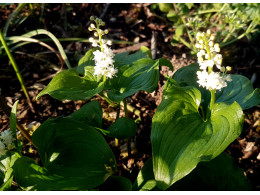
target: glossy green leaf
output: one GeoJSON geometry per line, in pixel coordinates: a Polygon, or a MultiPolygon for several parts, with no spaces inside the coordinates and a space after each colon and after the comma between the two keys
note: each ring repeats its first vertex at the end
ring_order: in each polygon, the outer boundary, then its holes
{"type": "Polygon", "coordinates": [[[86,66],[94,66],[95,64],[93,52],[97,49],[91,49],[89,50],[88,50],[84,56],[80,59],[78,64],[77,71],[79,73],[82,75],[84,75],[85,71],[86,70],[84,70],[86,66]]]}
{"type": "MultiPolygon", "coordinates": [[[[168,188],[167,190],[172,191],[176,190],[179,191],[185,191],[189,190],[196,191],[232,191],[251,190],[251,185],[248,179],[244,174],[242,169],[237,166],[234,161],[230,156],[225,153],[219,154],[219,156],[208,162],[200,162],[196,168],[189,174],[182,179],[178,181],[168,188]]],[[[140,171],[138,175],[137,179],[133,185],[133,189],[143,191],[160,190],[156,185],[153,173],[153,168],[152,159],[149,159],[144,165],[140,171]]]]}
{"type": "Polygon", "coordinates": [[[99,188],[100,190],[105,191],[131,191],[132,189],[132,183],[128,178],[121,176],[117,176],[111,175],[99,188]]]}
{"type": "Polygon", "coordinates": [[[189,86],[185,87],[181,87],[173,83],[164,90],[163,99],[156,112],[153,118],[152,125],[151,138],[153,154],[154,175],[157,182],[157,186],[164,190],[174,183],[182,178],[193,170],[200,161],[207,161],[212,159],[219,155],[230,143],[240,135],[242,129],[243,119],[243,112],[240,106],[235,101],[233,104],[229,105],[225,103],[218,103],[214,104],[212,110],[210,118],[204,122],[198,110],[201,99],[201,95],[198,89],[189,86]]]}
{"type": "Polygon", "coordinates": [[[136,61],[143,58],[152,58],[151,51],[146,47],[142,46],[139,51],[136,52],[132,54],[129,54],[129,52],[125,52],[117,54],[115,54],[114,61],[115,61],[114,65],[115,67],[120,69],[123,66],[127,65],[131,65],[136,61]]]}
{"type": "Polygon", "coordinates": [[[102,118],[103,112],[100,103],[96,100],[95,100],[88,103],[83,106],[78,110],[74,112],[70,115],[67,117],[72,119],[88,125],[101,128],[102,126],[102,118]]]}
{"type": "MultiPolygon", "coordinates": [[[[41,160],[45,169],[52,174],[58,175],[66,180],[74,177],[78,182],[79,188],[90,189],[99,185],[105,181],[116,169],[116,162],[113,154],[102,135],[93,127],[81,123],[72,119],[60,117],[56,119],[50,119],[43,123],[34,133],[32,137],[34,143],[37,147],[41,160]]],[[[73,187],[66,183],[67,188],[73,187]]]]}
{"type": "Polygon", "coordinates": [[[98,82],[89,80],[86,78],[78,76],[77,72],[72,69],[68,69],[70,70],[64,70],[56,75],[51,81],[46,88],[39,93],[36,98],[37,101],[42,95],[48,94],[54,98],[58,99],[59,100],[87,100],[103,90],[104,86],[103,82],[99,83],[98,82]]]}
{"type": "Polygon", "coordinates": [[[137,61],[120,75],[118,75],[118,83],[117,88],[114,88],[108,92],[108,97],[112,100],[116,102],[120,102],[121,101],[126,97],[127,97],[136,93],[137,91],[142,90],[149,92],[151,92],[157,87],[159,78],[159,60],[154,61],[154,60],[148,58],[146,59],[141,59],[137,61]]]}
{"type": "Polygon", "coordinates": [[[244,174],[243,170],[237,166],[232,158],[227,153],[223,153],[209,162],[200,162],[196,168],[188,175],[182,179],[171,186],[169,190],[187,190],[198,191],[196,190],[205,191],[238,191],[247,190],[245,191],[251,190],[251,185],[249,180],[244,174]]]}
{"type": "MultiPolygon", "coordinates": [[[[37,164],[31,159],[26,157],[23,157],[18,159],[15,163],[14,167],[15,177],[16,181],[23,190],[32,191],[40,191],[63,190],[88,190],[89,188],[88,184],[85,185],[84,180],[87,178],[83,177],[66,177],[57,175],[52,173],[45,168],[40,166],[37,164]]],[[[85,182],[88,183],[90,182],[85,182]]]]}
{"type": "Polygon", "coordinates": [[[148,160],[147,160],[142,168],[139,173],[136,180],[133,185],[133,190],[144,191],[149,191],[156,190],[156,191],[160,190],[157,186],[154,178],[153,169],[152,158],[148,160]]]}
{"type": "Polygon", "coordinates": [[[11,187],[13,179],[13,166],[15,162],[18,158],[16,154],[12,152],[8,151],[7,151],[5,155],[0,156],[0,180],[1,178],[0,185],[0,191],[7,190],[11,190],[11,187]]]}
{"type": "Polygon", "coordinates": [[[184,25],[180,25],[176,28],[175,33],[175,37],[178,41],[178,37],[179,38],[184,34],[185,26],[184,25]]]}
{"type": "Polygon", "coordinates": [[[122,118],[115,119],[117,120],[108,128],[109,134],[109,136],[120,139],[126,139],[131,137],[135,135],[137,127],[135,121],[127,117],[122,117],[122,118]]]}
{"type": "MultiPolygon", "coordinates": [[[[232,103],[235,101],[240,105],[243,110],[246,109],[250,108],[259,104],[260,104],[260,95],[259,90],[258,88],[254,90],[250,80],[245,77],[241,75],[236,75],[230,74],[232,80],[231,82],[227,82],[227,87],[223,88],[221,91],[217,91],[216,96],[216,102],[219,102],[232,103]]],[[[184,67],[180,69],[174,74],[173,79],[180,83],[180,85],[187,86],[194,86],[199,89],[202,94],[202,96],[205,106],[209,103],[210,99],[210,95],[209,91],[204,88],[199,87],[197,81],[197,77],[196,72],[198,71],[199,67],[200,66],[196,63],[191,64],[191,65],[184,67]]]]}
{"type": "Polygon", "coordinates": [[[173,8],[173,3],[158,3],[160,11],[163,12],[169,12],[171,8],[172,10],[173,8]]]}

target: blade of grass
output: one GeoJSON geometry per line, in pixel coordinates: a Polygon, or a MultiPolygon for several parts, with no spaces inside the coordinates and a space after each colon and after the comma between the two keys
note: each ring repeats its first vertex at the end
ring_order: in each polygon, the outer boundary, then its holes
{"type": "Polygon", "coordinates": [[[21,85],[23,91],[27,99],[28,103],[31,108],[31,109],[34,113],[34,109],[31,102],[27,89],[22,76],[18,67],[15,60],[10,51],[6,43],[1,30],[0,31],[0,40],[5,50],[12,65],[15,71],[17,77],[21,85]]]}
{"type": "Polygon", "coordinates": [[[16,9],[15,8],[14,12],[12,12],[8,18],[8,19],[5,24],[3,31],[3,35],[6,37],[7,32],[10,25],[14,19],[15,18],[19,15],[22,10],[27,4],[28,3],[20,3],[16,9]]]}

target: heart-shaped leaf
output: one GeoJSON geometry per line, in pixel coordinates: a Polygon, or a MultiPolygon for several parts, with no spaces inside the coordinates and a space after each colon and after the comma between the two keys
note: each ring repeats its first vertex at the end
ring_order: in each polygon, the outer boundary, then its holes
{"type": "MultiPolygon", "coordinates": [[[[101,134],[97,130],[92,127],[71,119],[61,117],[56,119],[50,119],[43,123],[34,133],[32,137],[34,143],[37,147],[41,160],[44,166],[41,172],[47,171],[46,181],[55,174],[55,177],[62,178],[62,181],[59,185],[60,189],[83,189],[85,190],[93,188],[104,182],[116,169],[116,165],[114,155],[101,134]],[[70,181],[74,181],[77,181],[77,185],[73,182],[70,186],[70,181]]],[[[17,170],[20,174],[20,178],[30,177],[33,173],[29,173],[34,170],[31,169],[24,172],[17,170]]],[[[22,181],[25,186],[31,186],[33,182],[29,180],[27,181],[22,181]]],[[[35,172],[35,177],[40,177],[40,182],[45,178],[43,174],[39,176],[35,172]]],[[[48,186],[45,190],[52,190],[53,186],[48,186]]],[[[36,171],[39,168],[35,168],[36,171]]]]}
{"type": "Polygon", "coordinates": [[[238,191],[247,190],[245,191],[251,190],[251,185],[249,180],[244,174],[243,170],[237,166],[232,158],[224,152],[214,159],[208,162],[200,162],[196,168],[188,175],[171,186],[168,190],[187,190],[198,191],[196,190],[205,191],[238,191]]]}
{"type": "MultiPolygon", "coordinates": [[[[219,102],[232,103],[235,101],[240,105],[243,110],[246,109],[250,108],[259,104],[260,102],[260,93],[258,88],[254,90],[252,85],[250,81],[245,77],[241,75],[234,75],[230,74],[232,80],[231,82],[227,82],[227,87],[223,88],[221,91],[217,91],[216,96],[216,102],[219,102]]],[[[197,77],[196,73],[199,69],[199,65],[196,63],[191,64],[191,65],[184,67],[180,69],[174,74],[173,79],[177,81],[180,85],[187,86],[194,86],[200,90],[204,102],[203,106],[207,106],[210,100],[210,95],[209,91],[204,88],[200,87],[199,86],[197,82],[197,77]]]]}
{"type": "Polygon", "coordinates": [[[31,159],[26,157],[22,157],[17,160],[14,165],[15,177],[16,181],[23,190],[30,191],[40,191],[63,190],[88,190],[89,188],[88,183],[86,186],[84,183],[85,178],[83,177],[65,177],[54,174],[50,172],[45,168],[40,166],[37,164],[31,159]]]}
{"type": "Polygon", "coordinates": [[[103,90],[104,86],[103,82],[99,83],[95,81],[88,80],[88,78],[80,77],[75,70],[71,69],[67,70],[64,70],[56,75],[51,81],[46,88],[39,93],[36,98],[37,101],[42,95],[48,94],[54,98],[55,98],[59,100],[87,100],[103,90]]]}
{"type": "Polygon", "coordinates": [[[146,161],[144,165],[140,171],[136,180],[133,185],[133,189],[135,190],[142,191],[149,191],[156,190],[156,191],[160,190],[157,186],[154,178],[153,169],[152,158],[150,158],[150,159],[146,161]]]}
{"type": "MultiPolygon", "coordinates": [[[[196,168],[189,174],[182,179],[178,181],[168,188],[169,191],[175,191],[173,190],[182,191],[192,190],[195,191],[232,191],[251,190],[251,185],[248,179],[244,174],[242,169],[237,166],[232,158],[224,152],[217,157],[212,160],[208,162],[200,162],[196,168]]],[[[149,159],[144,165],[140,171],[136,180],[133,186],[133,190],[147,191],[156,190],[156,191],[160,190],[156,185],[153,173],[153,168],[152,159],[149,159]]]]}
{"type": "Polygon", "coordinates": [[[207,161],[212,159],[219,155],[230,143],[240,135],[242,129],[243,119],[243,112],[240,106],[235,101],[233,104],[229,105],[225,103],[217,103],[213,105],[210,118],[204,121],[200,115],[198,110],[201,99],[201,95],[198,89],[189,86],[185,87],[181,87],[173,83],[170,85],[165,85],[168,87],[164,91],[163,99],[156,112],[153,118],[152,125],[151,138],[153,154],[154,175],[157,182],[157,186],[164,190],[174,183],[182,178],[193,170],[200,161],[207,161]]]}
{"type": "Polygon", "coordinates": [[[119,118],[108,128],[109,134],[109,136],[120,139],[126,139],[132,137],[134,134],[135,136],[137,125],[136,127],[136,123],[131,119],[127,117],[121,117],[123,118],[119,118]]]}

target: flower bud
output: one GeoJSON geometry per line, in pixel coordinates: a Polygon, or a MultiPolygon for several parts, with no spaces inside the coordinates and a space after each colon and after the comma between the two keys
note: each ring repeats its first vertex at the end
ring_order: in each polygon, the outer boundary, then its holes
{"type": "Polygon", "coordinates": [[[95,29],[95,25],[93,23],[89,26],[94,29],[95,29]]]}
{"type": "Polygon", "coordinates": [[[200,44],[198,43],[196,43],[195,46],[195,48],[200,48],[200,44]]]}
{"type": "Polygon", "coordinates": [[[108,45],[112,45],[112,41],[110,40],[108,40],[107,43],[108,45]]]}
{"type": "Polygon", "coordinates": [[[199,40],[199,44],[203,44],[203,40],[201,40],[203,39],[199,40]]]}
{"type": "Polygon", "coordinates": [[[88,27],[89,32],[90,31],[92,31],[94,30],[90,27],[88,27]]]}
{"type": "Polygon", "coordinates": [[[108,28],[107,30],[106,28],[104,32],[106,33],[104,34],[106,34],[110,33],[109,32],[108,28]]]}
{"type": "Polygon", "coordinates": [[[209,44],[210,47],[213,47],[214,46],[214,42],[212,41],[210,41],[209,44]]]}
{"type": "Polygon", "coordinates": [[[221,72],[225,72],[225,67],[223,66],[221,66],[220,70],[221,72]]]}
{"type": "Polygon", "coordinates": [[[94,16],[91,16],[90,19],[92,21],[95,19],[94,16]]]}
{"type": "Polygon", "coordinates": [[[105,22],[103,22],[102,21],[101,26],[105,26],[105,22]]]}
{"type": "Polygon", "coordinates": [[[96,31],[94,34],[95,37],[98,37],[98,33],[96,31]]]}
{"type": "Polygon", "coordinates": [[[208,36],[209,35],[211,35],[211,32],[209,28],[207,31],[208,36]]]}
{"type": "Polygon", "coordinates": [[[93,42],[94,40],[93,36],[92,38],[91,36],[89,39],[90,42],[93,42]]]}
{"type": "Polygon", "coordinates": [[[215,36],[213,35],[211,35],[210,38],[211,41],[214,41],[215,40],[215,36]]]}
{"type": "Polygon", "coordinates": [[[233,69],[229,66],[227,66],[226,69],[227,71],[231,71],[233,69]]]}

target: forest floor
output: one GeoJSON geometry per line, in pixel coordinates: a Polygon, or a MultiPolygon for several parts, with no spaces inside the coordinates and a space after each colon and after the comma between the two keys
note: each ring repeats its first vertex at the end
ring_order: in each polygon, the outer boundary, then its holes
{"type": "MultiPolygon", "coordinates": [[[[42,28],[51,32],[58,38],[78,37],[87,38],[93,36],[88,30],[90,16],[101,17],[106,23],[106,27],[111,31],[106,37],[114,40],[129,41],[136,44],[115,44],[111,47],[115,53],[126,51],[134,52],[140,49],[142,45],[151,48],[151,44],[155,39],[156,58],[164,57],[172,62],[174,69],[173,73],[166,67],[161,67],[159,87],[153,93],[139,92],[128,98],[127,102],[141,112],[141,118],[136,135],[131,140],[132,155],[128,157],[126,140],[120,140],[119,147],[115,147],[114,139],[106,139],[117,157],[118,174],[125,176],[134,181],[145,161],[151,157],[151,144],[150,137],[152,118],[162,98],[163,86],[165,82],[164,76],[168,74],[170,76],[181,67],[188,65],[197,60],[190,53],[189,49],[182,45],[172,46],[170,42],[174,33],[172,26],[166,20],[152,13],[149,8],[150,4],[46,4],[37,6],[32,14],[28,7],[21,17],[29,13],[27,19],[18,25],[11,25],[7,34],[9,36],[17,36],[33,30],[42,28]]],[[[13,54],[15,58],[26,83],[35,112],[31,110],[21,89],[18,81],[7,57],[1,57],[0,76],[0,83],[1,93],[10,108],[16,100],[19,100],[18,111],[18,122],[27,129],[32,131],[50,117],[66,116],[78,109],[88,101],[59,101],[47,95],[42,97],[38,102],[34,101],[37,95],[50,81],[61,68],[61,64],[54,53],[36,44],[29,44],[15,50],[13,54]]],[[[242,133],[226,150],[235,160],[238,166],[242,168],[252,184],[254,190],[260,190],[260,107],[258,106],[244,111],[245,119],[242,133]]],[[[232,67],[232,73],[243,75],[250,79],[257,77],[253,87],[260,87],[259,77],[260,57],[254,50],[258,44],[250,42],[246,39],[242,39],[223,49],[224,63],[232,67]]],[[[71,64],[76,67],[79,60],[91,46],[88,42],[62,42],[71,64]]],[[[104,113],[104,128],[108,126],[115,120],[116,112],[107,102],[98,97],[93,97],[101,102],[104,113]]],[[[3,28],[8,17],[17,5],[0,6],[0,27],[3,28]]],[[[37,152],[32,145],[24,140],[26,144],[23,150],[24,154],[33,158],[38,158],[37,152]]],[[[0,132],[9,128],[9,119],[0,108],[0,132]]],[[[132,114],[133,119],[138,117],[132,114]]],[[[54,47],[53,43],[47,43],[54,47]]],[[[38,38],[45,38],[43,35],[38,38]]]]}

